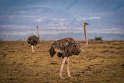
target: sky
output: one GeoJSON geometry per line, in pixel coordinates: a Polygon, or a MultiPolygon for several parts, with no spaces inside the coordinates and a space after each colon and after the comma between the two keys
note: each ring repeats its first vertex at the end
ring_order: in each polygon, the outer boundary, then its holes
{"type": "Polygon", "coordinates": [[[0,0],[0,40],[26,40],[28,36],[33,35],[37,35],[36,30],[36,26],[40,27],[39,28],[40,39],[43,40],[54,40],[63,38],[67,37],[71,37],[76,39],[83,40],[84,37],[83,32],[83,22],[86,21],[90,24],[87,28],[88,37],[89,39],[93,39],[96,37],[101,37],[106,40],[124,40],[124,0],[0,0]]]}

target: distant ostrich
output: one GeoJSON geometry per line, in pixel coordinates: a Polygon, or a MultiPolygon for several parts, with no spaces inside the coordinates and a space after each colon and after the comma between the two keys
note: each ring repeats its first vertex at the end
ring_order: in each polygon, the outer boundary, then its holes
{"type": "Polygon", "coordinates": [[[67,65],[67,71],[68,77],[71,77],[69,67],[69,56],[75,55],[79,55],[81,52],[82,51],[87,47],[88,43],[88,41],[86,33],[86,26],[89,24],[86,22],[84,22],[84,29],[85,41],[86,41],[85,45],[81,45],[81,46],[75,42],[75,40],[71,38],[66,38],[59,40],[58,40],[54,42],[53,43],[50,48],[49,51],[51,57],[53,60],[53,57],[56,53],[58,57],[62,58],[62,62],[59,75],[61,79],[62,77],[63,79],[62,73],[65,62],[67,65]]]}
{"type": "Polygon", "coordinates": [[[29,37],[28,37],[27,41],[29,45],[30,44],[32,49],[32,53],[36,52],[34,50],[34,46],[37,45],[38,42],[40,37],[38,31],[38,25],[37,28],[37,35],[39,36],[33,35],[29,37]]]}

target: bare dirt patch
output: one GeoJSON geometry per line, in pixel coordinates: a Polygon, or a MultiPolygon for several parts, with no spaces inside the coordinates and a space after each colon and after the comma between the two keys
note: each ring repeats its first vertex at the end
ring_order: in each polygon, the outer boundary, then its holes
{"type": "MultiPolygon", "coordinates": [[[[59,78],[59,70],[61,63],[61,59],[60,59],[57,57],[55,57],[55,63],[57,64],[50,64],[50,57],[48,51],[49,48],[52,43],[52,41],[43,41],[38,44],[35,48],[36,49],[36,53],[32,53],[31,51],[31,47],[26,43],[28,42],[18,41],[14,41],[16,42],[11,41],[8,41],[4,42],[0,42],[0,83],[124,83],[124,41],[106,41],[94,42],[96,41],[89,42],[89,45],[87,49],[82,53],[78,56],[74,56],[70,57],[70,70],[73,77],[74,78],[69,78],[67,77],[66,68],[64,70],[64,74],[63,76],[67,79],[63,79],[65,80],[59,78]],[[84,57],[85,55],[85,59],[84,57]]],[[[82,43],[84,42],[80,42],[78,43],[82,43]]]]}

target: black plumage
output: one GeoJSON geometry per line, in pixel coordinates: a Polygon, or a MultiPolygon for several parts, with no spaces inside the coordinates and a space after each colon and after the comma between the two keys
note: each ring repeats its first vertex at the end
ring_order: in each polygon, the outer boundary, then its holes
{"type": "Polygon", "coordinates": [[[38,31],[38,25],[37,27],[37,32],[38,36],[34,35],[33,35],[29,37],[28,37],[27,41],[29,45],[30,44],[32,48],[32,52],[34,53],[34,45],[37,45],[39,41],[39,37],[40,39],[38,31]]]}
{"type": "Polygon", "coordinates": [[[56,53],[60,54],[58,53],[62,53],[68,48],[66,47],[72,46],[70,45],[75,43],[74,39],[70,38],[65,38],[63,39],[59,39],[61,40],[54,41],[49,50],[50,56],[53,57],[56,53]]]}
{"type": "Polygon", "coordinates": [[[65,39],[58,40],[53,43],[49,50],[50,56],[53,57],[57,52],[57,56],[60,58],[68,57],[73,55],[77,55],[81,52],[80,45],[75,42],[74,39],[70,38],[63,38],[65,39]],[[58,49],[58,51],[55,50],[58,49]]]}
{"type": "Polygon", "coordinates": [[[39,39],[36,35],[33,35],[27,38],[29,39],[27,40],[28,44],[32,45],[36,45],[38,43],[39,39]]]}

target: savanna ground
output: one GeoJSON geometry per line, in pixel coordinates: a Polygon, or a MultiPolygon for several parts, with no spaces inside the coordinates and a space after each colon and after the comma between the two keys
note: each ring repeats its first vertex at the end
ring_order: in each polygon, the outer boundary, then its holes
{"type": "MultiPolygon", "coordinates": [[[[0,45],[0,83],[124,83],[124,41],[90,41],[87,49],[79,55],[70,57],[70,68],[71,74],[73,78],[68,78],[67,75],[66,70],[66,66],[65,64],[64,68],[63,77],[64,75],[65,79],[60,79],[59,76],[59,71],[61,63],[61,59],[60,59],[57,57],[55,57],[55,64],[50,64],[50,57],[48,51],[49,48],[52,43],[52,41],[41,41],[35,48],[36,52],[34,53],[31,52],[31,47],[26,43],[28,42],[20,41],[10,41],[2,42],[1,40],[0,45]],[[85,59],[84,57],[85,55],[85,59]]],[[[80,42],[78,43],[82,43],[84,42],[80,42]]]]}

